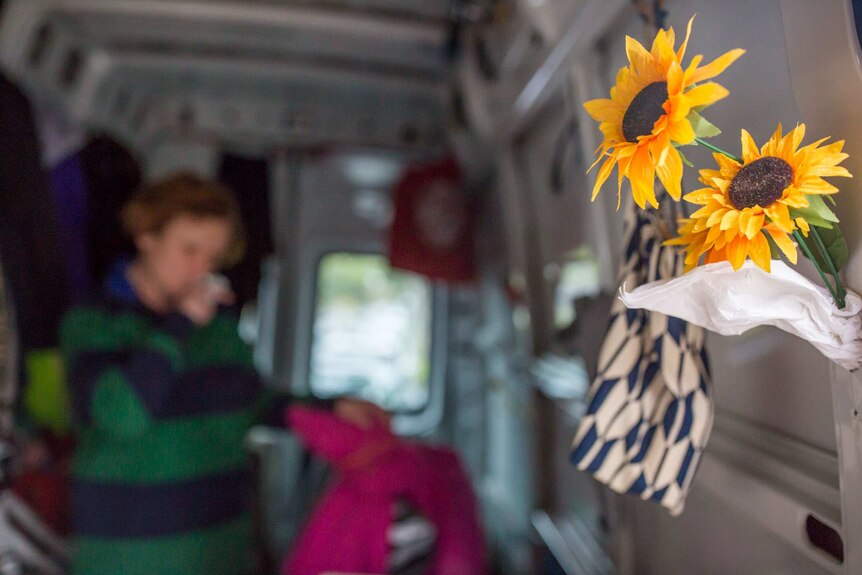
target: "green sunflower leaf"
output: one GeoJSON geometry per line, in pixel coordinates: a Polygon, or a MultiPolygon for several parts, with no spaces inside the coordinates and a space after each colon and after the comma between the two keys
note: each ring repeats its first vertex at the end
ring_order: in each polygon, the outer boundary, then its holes
{"type": "Polygon", "coordinates": [[[698,138],[704,138],[713,137],[721,133],[720,129],[701,116],[697,111],[692,110],[687,117],[687,119],[691,124],[693,130],[698,138]]]}
{"type": "MultiPolygon", "coordinates": [[[[815,231],[819,234],[825,246],[830,258],[835,266],[836,271],[840,271],[847,261],[849,254],[848,246],[846,240],[837,225],[830,228],[813,228],[809,234],[804,240],[814,256],[816,262],[824,272],[829,273],[829,267],[827,262],[823,258],[818,248],[814,235],[815,231]]],[[[805,255],[804,250],[801,251],[805,255]]]]}
{"type": "Polygon", "coordinates": [[[826,205],[822,197],[817,195],[808,195],[809,206],[805,208],[794,208],[790,210],[791,218],[803,217],[810,225],[828,229],[832,228],[834,223],[838,223],[839,220],[832,210],[826,205]]]}
{"type": "Polygon", "coordinates": [[[688,158],[683,154],[681,150],[677,146],[677,151],[681,159],[682,163],[691,168],[694,168],[694,166],[688,158]]]}

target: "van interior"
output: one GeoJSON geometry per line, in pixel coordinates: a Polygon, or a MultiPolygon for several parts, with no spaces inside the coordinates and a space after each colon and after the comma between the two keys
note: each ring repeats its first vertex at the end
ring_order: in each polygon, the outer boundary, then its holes
{"type": "MultiPolygon", "coordinates": [[[[687,57],[704,53],[706,63],[736,47],[747,50],[718,80],[731,95],[709,107],[709,121],[725,130],[710,141],[736,151],[742,127],[764,143],[776,127],[808,126],[806,143],[826,136],[845,141],[848,171],[862,175],[862,49],[857,31],[862,5],[855,0],[725,0],[6,0],[0,3],[0,256],[3,295],[0,328],[0,574],[65,574],[72,550],[61,507],[53,517],[38,511],[64,487],[54,467],[21,483],[26,438],[47,432],[52,450],[75,433],[64,408],[63,366],[57,354],[57,326],[70,305],[98,283],[130,246],[116,219],[121,206],[141,185],[183,170],[218,180],[234,190],[247,232],[246,258],[225,273],[236,294],[241,336],[254,350],[255,367],[279,390],[324,399],[349,395],[373,402],[392,413],[392,429],[405,441],[450,447],[458,453],[479,504],[490,572],[502,575],[854,575],[862,570],[862,377],[827,360],[804,339],[766,325],[730,337],[700,330],[678,354],[702,359],[694,424],[700,433],[671,492],[611,488],[596,466],[578,465],[581,426],[592,416],[603,344],[614,321],[631,317],[617,299],[622,281],[632,270],[632,254],[644,221],[669,223],[695,210],[663,197],[660,208],[636,217],[628,181],[622,183],[621,207],[614,196],[614,177],[594,196],[598,167],[591,168],[604,137],[584,103],[607,95],[628,60],[626,35],[649,47],[658,29],[673,27],[679,42],[694,15],[687,57]]],[[[256,481],[254,573],[275,574],[334,474],[291,431],[255,426],[246,442],[256,481]]],[[[842,180],[836,208],[851,256],[842,273],[848,289],[862,290],[862,200],[857,179],[842,180]]],[[[713,163],[711,151],[691,145],[684,154],[698,168],[713,163]]],[[[683,168],[682,193],[702,188],[696,168],[683,168]]],[[[821,282],[814,265],[800,256],[798,271],[813,282],[821,282]]]]}

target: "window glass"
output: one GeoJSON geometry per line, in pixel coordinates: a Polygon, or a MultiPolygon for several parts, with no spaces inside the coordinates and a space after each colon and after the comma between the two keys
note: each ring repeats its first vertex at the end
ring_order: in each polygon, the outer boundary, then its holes
{"type": "Polygon", "coordinates": [[[555,287],[554,300],[554,321],[556,330],[563,329],[570,325],[575,319],[575,300],[582,297],[596,297],[600,292],[600,269],[597,259],[587,246],[582,247],[565,255],[565,259],[559,268],[559,279],[555,287]]]}
{"type": "Polygon", "coordinates": [[[370,400],[393,412],[418,411],[428,403],[430,370],[432,299],[430,282],[420,276],[392,269],[384,255],[339,252],[328,254],[321,258],[318,268],[309,376],[311,393],[321,397],[352,395],[370,400]]]}

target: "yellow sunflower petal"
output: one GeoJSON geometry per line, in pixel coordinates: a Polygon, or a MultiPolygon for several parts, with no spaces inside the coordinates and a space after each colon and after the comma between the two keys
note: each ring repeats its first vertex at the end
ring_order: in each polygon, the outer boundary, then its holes
{"type": "MultiPolygon", "coordinates": [[[[737,237],[744,239],[746,237],[738,233],[738,228],[734,227],[725,231],[722,236],[725,243],[730,243],[736,241],[737,237]]],[[[721,243],[718,239],[715,244],[719,244],[721,243]]]]}
{"type": "Polygon", "coordinates": [[[750,209],[744,209],[739,212],[738,225],[738,229],[741,234],[745,234],[747,237],[746,231],[748,228],[754,212],[750,209]]]}
{"type": "Polygon", "coordinates": [[[711,249],[707,254],[705,259],[705,263],[715,263],[725,261],[728,259],[727,255],[726,250],[722,249],[711,249]]]}
{"type": "Polygon", "coordinates": [[[852,177],[849,171],[845,168],[841,166],[832,166],[825,165],[809,168],[807,171],[808,174],[815,175],[822,177],[852,177]]]}
{"type": "Polygon", "coordinates": [[[601,187],[610,175],[617,160],[615,156],[611,155],[606,160],[599,170],[595,184],[592,192],[591,201],[595,200],[601,187]]]}
{"type": "Polygon", "coordinates": [[[720,175],[726,179],[730,179],[738,173],[742,166],[739,163],[723,154],[717,153],[713,153],[713,156],[720,169],[720,175]]]}
{"type": "Polygon", "coordinates": [[[694,83],[715,77],[722,72],[741,56],[746,52],[742,49],[733,49],[720,56],[710,63],[696,70],[692,76],[691,81],[694,83]]]}
{"type": "Polygon", "coordinates": [[[787,258],[791,263],[795,265],[798,259],[798,254],[796,245],[791,239],[789,235],[776,227],[771,225],[769,225],[764,228],[769,234],[779,249],[787,258]]]}
{"type": "Polygon", "coordinates": [[[663,163],[666,161],[666,157],[672,147],[669,136],[666,132],[663,132],[650,139],[648,145],[651,157],[654,165],[658,165],[663,163]]]}
{"type": "Polygon", "coordinates": [[[763,227],[765,216],[762,212],[757,213],[753,213],[746,226],[743,232],[750,240],[758,236],[760,231],[763,227]]]}
{"type": "Polygon", "coordinates": [[[691,107],[708,106],[724,98],[729,95],[729,91],[721,85],[714,82],[710,82],[696,86],[684,93],[685,97],[691,107]]]}
{"type": "Polygon", "coordinates": [[[600,122],[613,121],[617,120],[621,122],[625,112],[625,108],[620,104],[608,99],[595,99],[584,103],[584,107],[590,116],[594,119],[600,122]]]}
{"type": "Polygon", "coordinates": [[[751,240],[749,244],[748,251],[749,256],[756,265],[765,271],[770,273],[770,267],[771,257],[769,245],[765,235],[758,232],[751,240]]]}
{"type": "Polygon", "coordinates": [[[742,266],[747,256],[748,248],[748,241],[744,236],[740,236],[735,240],[727,244],[727,253],[729,261],[735,270],[739,270],[742,266]]]}
{"type": "Polygon", "coordinates": [[[804,123],[801,123],[796,126],[796,128],[789,133],[788,136],[792,145],[791,150],[796,151],[804,138],[806,127],[804,123]]]}
{"type": "Polygon", "coordinates": [[[685,69],[684,74],[684,81],[685,85],[689,86],[694,83],[692,79],[695,72],[703,59],[703,55],[695,55],[691,60],[689,64],[685,69]]]}
{"type": "Polygon", "coordinates": [[[736,227],[740,216],[740,212],[733,210],[729,210],[722,216],[719,228],[722,232],[736,227]]]}
{"type": "Polygon", "coordinates": [[[713,181],[714,186],[723,194],[726,194],[732,180],[728,179],[718,178],[714,178],[713,181]]]}
{"type": "Polygon", "coordinates": [[[638,150],[639,146],[635,144],[630,144],[619,149],[618,175],[617,206],[617,211],[620,207],[621,203],[622,186],[624,178],[627,177],[632,157],[636,152],[638,150]]]}
{"type": "Polygon", "coordinates": [[[839,191],[837,187],[819,178],[805,178],[798,187],[801,192],[808,194],[816,195],[833,194],[839,191]]]}
{"type": "Polygon", "coordinates": [[[842,140],[817,149],[813,149],[807,146],[799,151],[807,160],[806,164],[813,165],[823,165],[834,166],[841,162],[848,157],[848,154],[842,152],[844,141],[842,140]]]}
{"type": "Polygon", "coordinates": [[[691,250],[688,254],[685,259],[685,272],[689,271],[698,265],[697,263],[702,253],[698,253],[699,249],[698,251],[691,250]]]}
{"type": "Polygon", "coordinates": [[[681,187],[681,182],[683,170],[682,162],[678,152],[673,146],[667,146],[664,162],[660,163],[656,163],[655,170],[657,175],[669,194],[675,201],[679,201],[682,192],[681,187]]]}
{"type": "Polygon", "coordinates": [[[744,164],[747,164],[760,157],[758,149],[753,139],[747,130],[743,129],[741,132],[741,143],[742,155],[744,164]]]}
{"type": "Polygon", "coordinates": [[[706,206],[692,214],[692,218],[701,218],[706,216],[706,226],[709,227],[719,224],[725,215],[726,211],[725,209],[714,209],[710,206],[706,206]]]}
{"type": "Polygon", "coordinates": [[[703,183],[708,186],[712,186],[712,179],[721,176],[721,172],[717,170],[707,169],[701,169],[699,172],[699,180],[703,183]]]}
{"type": "Polygon", "coordinates": [[[591,172],[594,167],[606,156],[606,153],[601,153],[603,154],[600,154],[589,168],[587,171],[587,173],[591,172]]]}
{"type": "Polygon", "coordinates": [[[658,31],[652,45],[651,54],[655,62],[657,62],[662,72],[666,71],[666,67],[674,60],[676,55],[673,49],[674,39],[674,33],[672,28],[665,30],[662,29],[658,31]]]}
{"type": "Polygon", "coordinates": [[[760,156],[773,156],[777,157],[781,156],[780,150],[782,137],[781,134],[781,123],[779,122],[777,127],[770,138],[760,148],[760,156]]]}
{"type": "Polygon", "coordinates": [[[707,204],[702,207],[691,214],[691,218],[696,222],[694,227],[696,227],[698,221],[704,218],[709,218],[711,214],[716,211],[715,207],[711,205],[707,204]]]}
{"type": "Polygon", "coordinates": [[[682,236],[679,236],[666,240],[661,244],[669,246],[676,245],[680,246],[683,245],[687,245],[690,243],[690,239],[686,237],[682,236]]]}
{"type": "Polygon", "coordinates": [[[782,137],[782,127],[781,123],[778,123],[776,130],[770,138],[761,148],[761,156],[779,156],[779,148],[782,137]]]}
{"type": "Polygon", "coordinates": [[[683,199],[688,202],[698,204],[703,204],[708,202],[714,192],[712,188],[700,188],[702,189],[695,190],[684,195],[683,199]]]}
{"type": "Polygon", "coordinates": [[[626,51],[628,59],[632,67],[636,70],[644,70],[652,67],[652,57],[643,45],[635,39],[630,36],[626,36],[626,51]]]}
{"type": "MultiPolygon", "coordinates": [[[[670,63],[667,73],[667,88],[668,94],[679,94],[683,92],[684,86],[684,72],[677,60],[670,63]]],[[[687,109],[682,115],[683,117],[689,114],[687,109]]]]}
{"type": "Polygon", "coordinates": [[[809,206],[809,202],[805,194],[801,192],[792,185],[785,189],[784,196],[778,201],[791,208],[804,208],[809,206]]]}
{"type": "MultiPolygon", "coordinates": [[[[795,161],[795,154],[798,143],[796,139],[800,133],[799,126],[798,126],[782,138],[779,144],[777,156],[783,159],[792,165],[795,161]]],[[[800,125],[802,126],[801,134],[804,135],[804,125],[800,125]]]]}
{"type": "Polygon", "coordinates": [[[627,170],[627,175],[631,183],[635,201],[642,210],[647,202],[657,208],[657,202],[654,191],[654,170],[647,146],[640,146],[632,158],[627,170]]]}
{"type": "Polygon", "coordinates": [[[691,143],[695,139],[696,135],[690,123],[686,118],[672,124],[668,128],[668,134],[671,140],[682,145],[691,143]]]}
{"type": "Polygon", "coordinates": [[[789,209],[787,205],[777,202],[763,210],[774,224],[787,233],[791,233],[794,228],[792,220],[790,217],[789,209]]]}
{"type": "MultiPolygon", "coordinates": [[[[819,148],[824,142],[830,139],[829,137],[825,137],[820,139],[805,146],[798,151],[801,153],[807,154],[810,153],[819,153],[826,148],[819,148]]],[[[835,143],[839,143],[843,144],[843,141],[835,143]]]]}
{"type": "Polygon", "coordinates": [[[678,61],[682,61],[684,57],[687,46],[690,36],[692,28],[693,23],[695,16],[693,15],[689,20],[687,24],[686,34],[684,39],[676,53],[676,57],[678,61]]]}
{"type": "Polygon", "coordinates": [[[819,153],[830,154],[836,153],[834,154],[840,153],[843,148],[844,140],[839,140],[825,146],[817,150],[815,150],[819,153]]]}
{"type": "Polygon", "coordinates": [[[642,81],[627,67],[622,67],[618,72],[614,85],[610,91],[610,95],[611,99],[622,104],[627,106],[632,100],[643,86],[642,81]]]}
{"type": "Polygon", "coordinates": [[[706,236],[705,245],[710,246],[721,236],[722,229],[716,226],[712,226],[708,231],[706,236]]]}
{"type": "Polygon", "coordinates": [[[627,166],[630,160],[629,156],[625,158],[621,159],[618,165],[618,177],[617,204],[616,209],[619,210],[621,205],[622,186],[624,178],[624,171],[623,167],[624,163],[627,166]]]}

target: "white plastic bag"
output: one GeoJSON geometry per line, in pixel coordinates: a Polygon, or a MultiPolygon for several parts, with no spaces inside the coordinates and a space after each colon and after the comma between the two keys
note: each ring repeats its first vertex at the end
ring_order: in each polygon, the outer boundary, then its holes
{"type": "Polygon", "coordinates": [[[862,364],[862,301],[857,294],[848,291],[845,309],[837,309],[827,289],[816,285],[780,261],[771,261],[772,273],[765,272],[747,260],[739,271],[734,271],[729,262],[722,262],[699,267],[677,278],[644,284],[629,292],[622,285],[619,296],[627,307],[648,309],[680,318],[722,335],[737,335],[759,325],[772,325],[810,342],[826,356],[842,367],[852,371],[862,364]]]}

